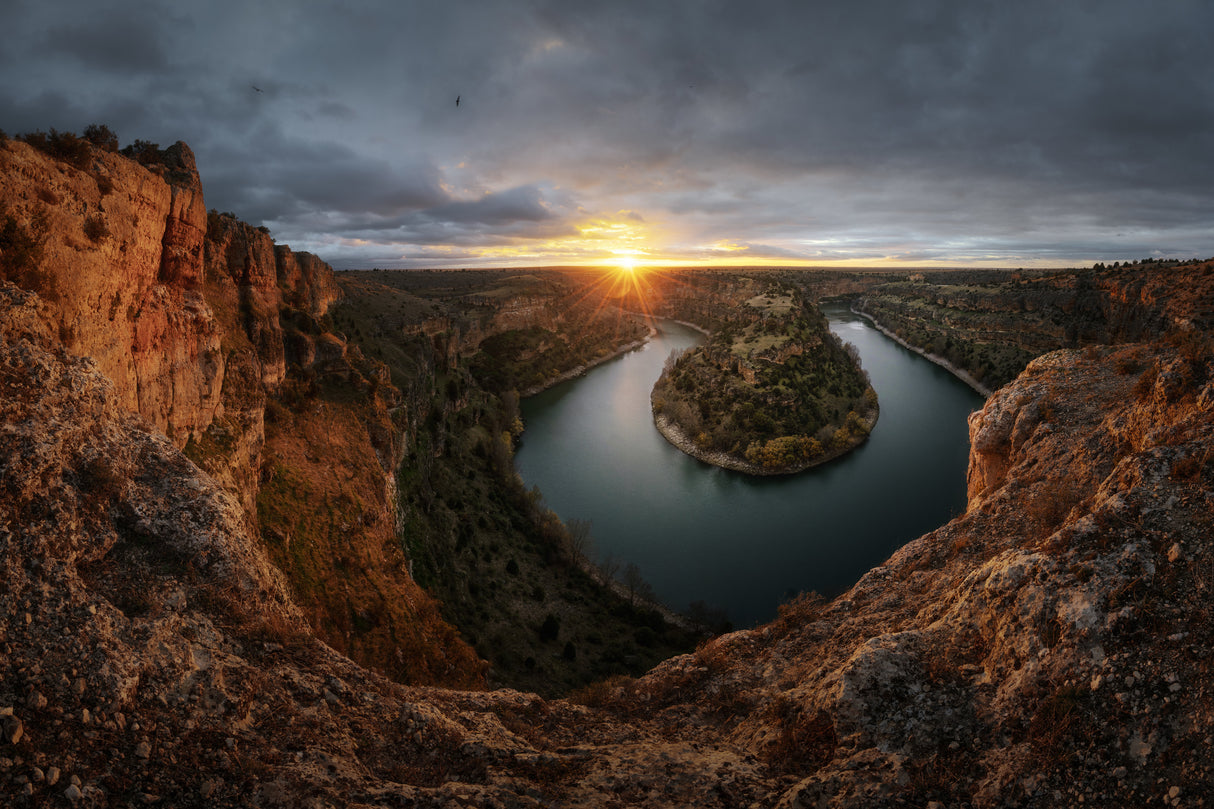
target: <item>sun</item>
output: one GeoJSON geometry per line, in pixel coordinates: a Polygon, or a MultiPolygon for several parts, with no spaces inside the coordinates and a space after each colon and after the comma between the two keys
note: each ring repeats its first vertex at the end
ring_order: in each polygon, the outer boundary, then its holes
{"type": "Polygon", "coordinates": [[[637,260],[633,256],[625,255],[621,255],[613,259],[613,263],[623,272],[627,274],[635,274],[638,264],[637,260]]]}

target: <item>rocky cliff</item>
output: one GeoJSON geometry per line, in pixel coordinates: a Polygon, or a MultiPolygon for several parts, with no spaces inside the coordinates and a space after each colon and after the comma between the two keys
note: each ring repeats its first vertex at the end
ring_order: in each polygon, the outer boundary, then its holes
{"type": "Polygon", "coordinates": [[[972,419],[971,506],[965,515],[905,547],[832,603],[805,598],[786,606],[774,624],[720,638],[635,680],[617,679],[565,703],[508,691],[484,693],[407,689],[368,672],[313,640],[265,553],[243,525],[239,507],[168,442],[124,411],[116,391],[91,361],[70,356],[46,327],[37,298],[7,287],[0,297],[0,401],[7,427],[0,439],[0,529],[3,533],[0,789],[12,805],[113,805],[160,799],[175,805],[206,805],[493,806],[888,806],[967,803],[974,806],[1198,804],[1212,776],[1211,581],[1214,498],[1214,371],[1205,342],[1053,353],[1039,360],[972,419]]]}
{"type": "Polygon", "coordinates": [[[274,564],[288,575],[291,590],[314,628],[333,646],[395,676],[424,681],[454,678],[464,684],[479,682],[483,665],[439,615],[434,601],[412,581],[396,537],[394,470],[400,459],[389,409],[396,392],[381,379],[385,371],[324,326],[329,307],[342,297],[330,267],[316,257],[275,244],[268,232],[204,207],[201,183],[190,148],[181,142],[165,150],[142,148],[136,158],[69,139],[76,147],[68,158],[15,139],[0,143],[0,214],[8,233],[27,234],[37,247],[20,256],[0,242],[0,274],[41,296],[46,327],[72,353],[89,357],[112,383],[120,406],[145,418],[241,503],[245,523],[274,564]],[[330,382],[341,386],[340,401],[324,402],[319,395],[330,382]],[[308,542],[290,542],[303,524],[308,542]],[[357,560],[357,572],[338,570],[357,560]],[[351,525],[364,527],[350,540],[351,525]]]}
{"type": "Polygon", "coordinates": [[[180,446],[211,422],[219,405],[225,369],[218,326],[199,289],[203,278],[203,246],[207,225],[202,193],[191,150],[181,142],[166,150],[154,169],[111,152],[96,148],[83,168],[55,159],[25,143],[11,139],[0,145],[0,207],[20,222],[44,221],[46,233],[40,268],[29,277],[42,296],[67,348],[92,356],[127,408],[140,413],[180,446]]]}
{"type": "MultiPolygon", "coordinates": [[[[400,448],[354,424],[381,418],[382,400],[365,396],[373,366],[315,321],[326,292],[296,297],[254,228],[222,228],[196,276],[190,248],[168,251],[173,191],[157,170],[113,164],[147,187],[165,226],[134,222],[126,251],[146,256],[135,268],[91,258],[122,225],[106,206],[108,238],[90,224],[93,175],[7,143],[3,205],[25,224],[49,217],[46,263],[19,277],[34,292],[0,283],[0,803],[13,806],[765,806],[792,807],[1205,805],[1214,781],[1214,614],[1214,351],[1202,318],[1211,296],[1186,289],[1192,315],[1157,342],[1054,352],[1039,358],[972,417],[967,513],[906,546],[832,602],[802,596],[769,625],[721,637],[636,679],[620,677],[556,701],[514,691],[484,692],[405,687],[354,663],[332,646],[392,663],[389,643],[403,643],[433,680],[469,676],[448,626],[422,619],[434,605],[379,573],[402,561],[379,543],[390,506],[382,477],[346,476],[393,460],[400,448]],[[104,272],[130,276],[159,342],[138,342],[139,311],[112,331],[149,351],[218,343],[222,364],[192,404],[183,394],[206,366],[206,350],[181,352],[168,398],[139,397],[152,361],[82,358],[80,334],[110,345],[95,321],[108,315],[104,272]],[[249,512],[226,487],[240,485],[230,445],[244,442],[258,466],[257,522],[283,533],[254,532],[249,512]],[[298,588],[309,574],[350,588],[321,599],[298,588]],[[411,599],[413,622],[376,606],[411,599]],[[283,307],[263,322],[258,313],[273,302],[272,277],[283,307]],[[266,368],[281,340],[283,370],[266,368]],[[390,633],[410,625],[418,639],[390,633]]],[[[136,199],[115,184],[103,198],[136,199]]]]}
{"type": "Polygon", "coordinates": [[[1121,266],[1059,272],[972,270],[920,274],[879,284],[855,296],[857,309],[912,346],[971,374],[986,388],[996,388],[1014,379],[1032,358],[1059,348],[1147,340],[1165,332],[1194,328],[1208,331],[1214,323],[1214,313],[1210,306],[1210,289],[1214,281],[1214,261],[1166,262],[1149,260],[1121,266]]]}

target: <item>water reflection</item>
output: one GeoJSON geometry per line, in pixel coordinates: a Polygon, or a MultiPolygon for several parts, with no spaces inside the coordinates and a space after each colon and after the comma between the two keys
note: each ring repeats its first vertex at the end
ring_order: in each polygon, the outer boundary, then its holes
{"type": "Polygon", "coordinates": [[[772,618],[780,601],[805,589],[831,595],[845,589],[899,546],[947,521],[964,508],[968,441],[965,417],[982,403],[980,397],[941,368],[902,348],[845,310],[827,311],[833,331],[856,346],[880,399],[882,415],[867,444],[829,465],[793,477],[755,478],[712,467],[688,457],[661,439],[650,419],[649,392],[671,350],[699,344],[703,335],[675,323],[665,323],[662,334],[645,346],[523,402],[526,432],[515,462],[525,483],[539,485],[548,505],[564,518],[589,519],[598,554],[637,564],[660,597],[676,610],[698,600],[726,610],[736,625],[745,626],[772,618]]]}

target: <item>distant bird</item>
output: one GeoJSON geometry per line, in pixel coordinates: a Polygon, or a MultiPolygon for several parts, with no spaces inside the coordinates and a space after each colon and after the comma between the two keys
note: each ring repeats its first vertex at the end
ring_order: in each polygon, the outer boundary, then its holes
{"type": "Polygon", "coordinates": [[[460,104],[461,97],[462,96],[458,95],[455,101],[455,104],[458,108],[460,104]]]}
{"type": "Polygon", "coordinates": [[[261,93],[264,91],[260,88],[254,85],[250,85],[256,92],[261,93]]]}

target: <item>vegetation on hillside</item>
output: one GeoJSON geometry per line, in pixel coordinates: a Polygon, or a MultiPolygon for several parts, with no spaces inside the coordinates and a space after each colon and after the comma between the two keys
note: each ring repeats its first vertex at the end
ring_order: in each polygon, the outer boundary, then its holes
{"type": "MultiPolygon", "coordinates": [[[[1029,273],[1023,271],[968,270],[919,274],[876,286],[860,297],[858,308],[910,344],[967,371],[988,388],[998,388],[1015,378],[1034,357],[1055,349],[1140,340],[1167,330],[1174,315],[1161,296],[1171,299],[1184,292],[1185,283],[1177,283],[1186,273],[1204,273],[1210,262],[1155,261],[1151,259],[1076,270],[1029,273]],[[1169,291],[1143,294],[1144,288],[1162,285],[1169,291]]],[[[1197,310],[1193,315],[1199,319],[1207,314],[1197,310]]]]}
{"type": "Polygon", "coordinates": [[[443,615],[490,664],[490,682],[547,694],[563,693],[609,676],[638,675],[668,656],[691,650],[702,635],[673,625],[650,605],[614,591],[589,563],[589,525],[566,526],[514,472],[512,454],[521,429],[518,394],[506,380],[525,381],[521,370],[532,366],[532,345],[517,334],[541,334],[548,345],[565,347],[548,353],[546,379],[603,354],[637,335],[630,318],[620,319],[614,309],[585,305],[584,312],[599,312],[597,328],[552,313],[578,311],[569,305],[586,280],[554,273],[541,281],[488,271],[481,273],[342,273],[339,278],[348,297],[333,313],[334,326],[367,354],[384,361],[400,394],[402,462],[396,471],[400,538],[413,577],[441,602],[443,615]],[[496,357],[506,371],[486,375],[489,356],[496,357]],[[493,322],[505,310],[515,319],[502,321],[493,322]]]}
{"type": "Polygon", "coordinates": [[[47,222],[44,214],[36,214],[27,221],[23,221],[4,207],[0,205],[0,279],[9,280],[21,287],[37,292],[49,301],[55,298],[53,291],[55,281],[42,271],[42,258],[47,232],[47,222]]]}

